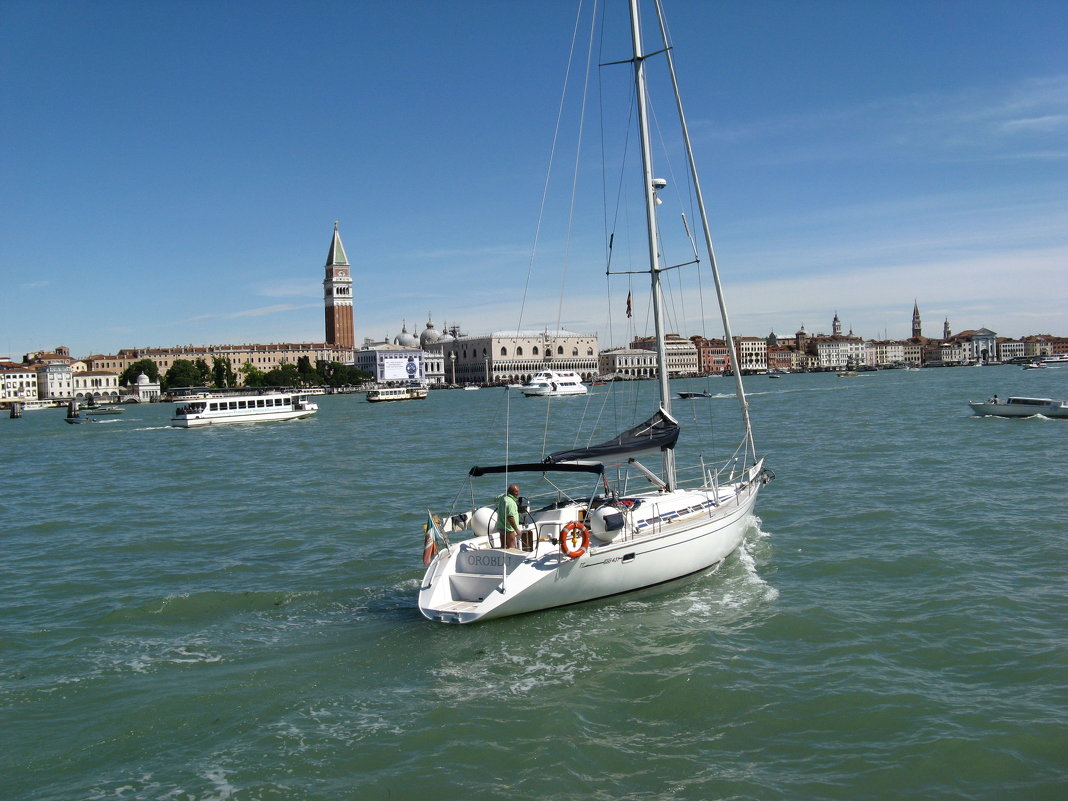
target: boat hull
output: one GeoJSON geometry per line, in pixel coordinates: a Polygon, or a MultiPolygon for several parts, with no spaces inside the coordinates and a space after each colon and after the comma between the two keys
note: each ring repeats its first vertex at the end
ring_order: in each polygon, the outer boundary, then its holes
{"type": "Polygon", "coordinates": [[[274,411],[264,414],[253,411],[238,411],[231,415],[217,413],[213,416],[192,416],[171,419],[171,426],[188,428],[203,427],[212,425],[280,421],[304,418],[314,415],[317,409],[308,409],[304,410],[284,410],[274,411]]]}
{"type": "Polygon", "coordinates": [[[1010,404],[983,402],[968,402],[974,414],[982,416],[1017,417],[1030,417],[1038,415],[1051,418],[1068,419],[1068,406],[1015,404],[1010,404]]]}
{"type": "MultiPolygon", "coordinates": [[[[577,559],[568,558],[549,542],[541,542],[533,553],[489,547],[484,538],[475,538],[455,544],[438,555],[426,572],[419,594],[419,609],[426,618],[441,622],[462,624],[565,606],[630,592],[677,580],[717,565],[738,548],[751,524],[751,515],[761,483],[757,472],[754,479],[728,498],[721,489],[718,502],[711,513],[657,527],[658,532],[593,547],[577,559]]],[[[685,493],[691,501],[712,496],[711,490],[685,493]]]]}
{"type": "Polygon", "coordinates": [[[585,386],[576,387],[571,387],[564,389],[552,390],[551,388],[537,387],[530,387],[524,386],[521,390],[523,394],[529,397],[551,397],[572,396],[587,395],[587,390],[585,386]]]}

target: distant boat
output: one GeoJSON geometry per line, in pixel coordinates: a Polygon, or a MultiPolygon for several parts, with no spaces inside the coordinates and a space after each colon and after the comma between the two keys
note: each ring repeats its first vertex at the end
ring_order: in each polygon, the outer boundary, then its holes
{"type": "Polygon", "coordinates": [[[81,408],[87,415],[114,415],[121,414],[125,411],[121,406],[115,405],[88,405],[81,408]]]}
{"type": "Polygon", "coordinates": [[[855,377],[859,375],[856,371],[849,370],[849,371],[837,372],[838,377],[855,377]]]}
{"type": "Polygon", "coordinates": [[[372,389],[367,392],[366,400],[370,402],[384,402],[423,399],[427,398],[428,394],[427,387],[384,387],[372,389]]]}
{"type": "Polygon", "coordinates": [[[68,406],[68,413],[64,420],[69,424],[92,423],[100,422],[92,417],[85,416],[80,414],[79,405],[77,401],[71,400],[68,406]]]}
{"type": "Polygon", "coordinates": [[[49,408],[57,408],[57,403],[51,400],[29,399],[25,400],[16,400],[23,412],[28,411],[34,411],[49,408]]]}
{"type": "Polygon", "coordinates": [[[528,383],[523,385],[519,390],[528,397],[535,396],[549,397],[587,394],[587,387],[582,384],[581,377],[578,373],[569,371],[565,372],[559,372],[546,370],[534,374],[528,383]]]}
{"type": "Polygon", "coordinates": [[[1029,417],[1037,415],[1053,418],[1068,418],[1068,402],[1046,398],[1010,397],[1006,402],[1000,402],[997,396],[985,402],[968,402],[975,414],[983,416],[1018,417],[1029,417]]]}
{"type": "Polygon", "coordinates": [[[678,396],[683,399],[706,398],[710,398],[714,396],[710,393],[705,391],[698,392],[690,391],[682,392],[684,391],[678,392],[678,396]]]}
{"type": "Polygon", "coordinates": [[[290,420],[311,416],[317,412],[318,406],[307,393],[293,391],[219,396],[206,400],[192,401],[177,407],[170,423],[172,427],[200,427],[219,424],[290,420]]]}

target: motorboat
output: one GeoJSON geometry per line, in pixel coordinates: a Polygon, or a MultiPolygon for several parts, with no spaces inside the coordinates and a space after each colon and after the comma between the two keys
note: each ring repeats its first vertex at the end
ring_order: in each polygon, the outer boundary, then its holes
{"type": "Polygon", "coordinates": [[[581,376],[577,373],[572,371],[558,371],[544,370],[534,374],[528,382],[520,387],[520,391],[527,396],[552,397],[587,394],[587,388],[582,382],[581,376]]]}
{"type": "Polygon", "coordinates": [[[405,386],[403,387],[379,387],[368,390],[366,400],[370,402],[385,402],[411,400],[426,399],[429,393],[427,388],[423,386],[405,386]]]}
{"type": "Polygon", "coordinates": [[[714,396],[706,391],[681,391],[677,393],[680,399],[710,398],[714,396]]]}
{"type": "Polygon", "coordinates": [[[94,423],[100,422],[96,418],[81,414],[80,408],[77,401],[72,400],[68,405],[68,412],[64,422],[71,424],[94,423]]]}
{"type": "Polygon", "coordinates": [[[93,405],[83,406],[82,409],[88,415],[98,416],[124,414],[124,409],[116,404],[106,404],[104,405],[93,405]]]}
{"type": "Polygon", "coordinates": [[[1052,418],[1068,418],[1068,402],[1064,401],[1045,398],[1017,397],[1010,397],[1004,402],[1000,401],[997,395],[985,402],[968,402],[975,415],[986,416],[1013,417],[1031,417],[1037,415],[1052,418]]]}
{"type": "Polygon", "coordinates": [[[214,396],[210,399],[191,401],[178,406],[170,422],[170,426],[191,428],[222,424],[245,423],[288,420],[308,417],[318,412],[318,406],[307,393],[296,391],[274,391],[268,392],[214,396]]]}
{"type": "MultiPolygon", "coordinates": [[[[740,370],[735,376],[743,438],[731,457],[714,466],[697,459],[692,468],[676,468],[675,450],[681,427],[672,413],[666,352],[665,309],[656,194],[668,182],[653,177],[646,71],[654,57],[665,66],[673,84],[682,140],[689,163],[689,185],[695,194],[707,260],[719,298],[725,338],[733,365],[739,361],[727,314],[692,149],[678,96],[671,45],[666,40],[647,55],[642,41],[637,0],[630,0],[632,86],[642,155],[640,190],[645,199],[645,233],[648,261],[643,271],[649,278],[658,362],[659,405],[646,420],[601,443],[552,452],[539,461],[471,467],[450,513],[427,514],[422,537],[425,572],[418,591],[418,608],[425,618],[443,623],[466,624],[589,601],[659,585],[714,569],[738,549],[750,527],[759,490],[773,477],[756,451],[740,370]],[[499,493],[507,483],[520,481],[531,490],[516,502],[520,527],[513,544],[499,533],[498,509],[513,509],[504,493],[491,502],[466,506],[467,500],[486,496],[474,483],[487,477],[499,493]],[[660,461],[659,471],[637,459],[651,453],[660,461]]],[[[533,394],[559,394],[561,373],[539,373],[523,391],[540,386],[533,394]]],[[[667,39],[660,2],[655,3],[662,36],[667,39]]],[[[608,275],[631,276],[635,271],[620,269],[608,275]]]]}

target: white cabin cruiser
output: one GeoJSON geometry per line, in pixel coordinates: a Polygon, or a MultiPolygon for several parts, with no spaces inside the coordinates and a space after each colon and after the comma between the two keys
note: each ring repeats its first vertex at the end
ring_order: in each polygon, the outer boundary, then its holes
{"type": "Polygon", "coordinates": [[[1010,397],[1002,403],[995,395],[993,399],[983,402],[968,402],[975,414],[982,416],[1019,417],[1029,417],[1040,415],[1051,418],[1068,418],[1068,402],[1046,398],[1010,397]]]}
{"type": "Polygon", "coordinates": [[[587,388],[582,382],[581,377],[577,372],[565,371],[560,372],[546,370],[534,374],[528,382],[520,387],[520,391],[527,396],[554,396],[587,395],[587,388]]]}

